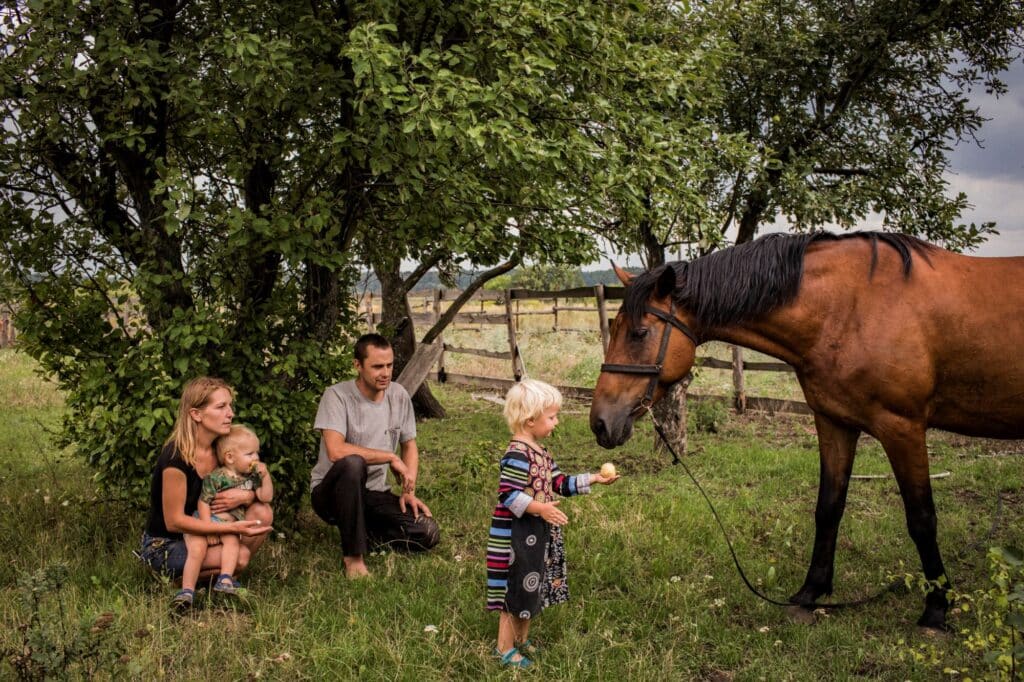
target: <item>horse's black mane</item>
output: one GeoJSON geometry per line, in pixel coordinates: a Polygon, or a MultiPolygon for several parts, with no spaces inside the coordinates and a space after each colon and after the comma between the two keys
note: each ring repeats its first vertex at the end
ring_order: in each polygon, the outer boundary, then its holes
{"type": "Polygon", "coordinates": [[[872,253],[869,277],[873,274],[877,263],[877,250],[879,240],[895,249],[902,258],[904,275],[908,276],[912,266],[912,253],[916,252],[928,262],[928,251],[936,247],[909,235],[880,232],[857,232],[838,235],[826,232],[794,235],[770,234],[753,241],[712,253],[694,260],[669,263],[635,277],[627,288],[623,309],[634,327],[639,324],[648,300],[665,268],[670,267],[675,271],[676,287],[674,295],[677,304],[694,314],[701,324],[708,326],[720,326],[748,320],[789,302],[795,297],[802,279],[804,256],[809,245],[816,242],[852,239],[866,239],[871,241],[872,253]]]}

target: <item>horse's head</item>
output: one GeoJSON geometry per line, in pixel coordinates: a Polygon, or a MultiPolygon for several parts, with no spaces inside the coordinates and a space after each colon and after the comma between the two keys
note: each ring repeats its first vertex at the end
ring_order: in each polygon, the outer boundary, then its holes
{"type": "Polygon", "coordinates": [[[693,364],[698,340],[690,326],[689,315],[674,304],[672,296],[676,286],[676,274],[672,267],[666,266],[658,277],[645,301],[631,300],[638,292],[629,290],[632,276],[615,266],[615,273],[627,288],[627,299],[612,324],[609,344],[594,393],[590,416],[591,428],[599,444],[606,448],[614,448],[631,438],[634,419],[662,397],[671,385],[686,376],[693,364]]]}

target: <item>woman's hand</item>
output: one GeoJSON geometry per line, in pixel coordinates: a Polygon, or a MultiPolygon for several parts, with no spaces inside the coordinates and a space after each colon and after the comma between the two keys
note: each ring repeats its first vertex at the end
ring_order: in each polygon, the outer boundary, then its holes
{"type": "Polygon", "coordinates": [[[243,536],[258,536],[269,532],[274,529],[270,524],[265,525],[262,521],[258,520],[247,520],[237,521],[230,524],[231,528],[231,532],[237,533],[243,536]]]}
{"type": "Polygon", "coordinates": [[[211,512],[216,515],[220,515],[238,507],[248,505],[255,501],[255,492],[251,490],[244,490],[240,488],[231,488],[218,493],[210,504],[211,512]]]}
{"type": "Polygon", "coordinates": [[[568,521],[567,515],[558,508],[560,501],[556,500],[549,503],[541,503],[542,507],[538,515],[547,522],[557,526],[565,525],[568,521]]]}

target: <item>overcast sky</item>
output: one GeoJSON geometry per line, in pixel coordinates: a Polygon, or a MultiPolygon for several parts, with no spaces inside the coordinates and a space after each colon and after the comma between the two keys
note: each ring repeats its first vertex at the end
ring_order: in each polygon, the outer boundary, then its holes
{"type": "Polygon", "coordinates": [[[978,249],[974,254],[986,256],[1024,256],[1024,137],[1021,126],[1024,121],[1024,62],[1018,60],[1003,79],[1009,87],[1009,92],[998,98],[976,92],[971,99],[980,104],[982,114],[989,119],[980,131],[983,148],[970,144],[962,144],[955,149],[951,160],[954,173],[949,176],[951,189],[965,192],[975,209],[964,215],[963,223],[995,221],[1000,234],[978,249]]]}
{"type": "MultiPolygon", "coordinates": [[[[973,208],[961,217],[961,223],[994,221],[1000,234],[993,237],[970,255],[987,256],[1024,256],[1024,120],[1024,61],[1018,60],[1002,78],[1010,90],[1000,97],[985,94],[983,89],[971,94],[971,99],[980,106],[982,115],[989,119],[979,132],[980,147],[972,142],[964,142],[954,149],[951,158],[952,172],[948,176],[950,193],[964,191],[973,208]]],[[[641,264],[638,257],[613,256],[618,264],[637,266],[641,264]]],[[[877,223],[865,222],[862,229],[876,229],[877,223]]],[[[610,267],[606,258],[592,267],[610,267]]],[[[726,236],[731,239],[735,237],[734,228],[726,236]]],[[[768,227],[760,233],[772,231],[768,227]]]]}

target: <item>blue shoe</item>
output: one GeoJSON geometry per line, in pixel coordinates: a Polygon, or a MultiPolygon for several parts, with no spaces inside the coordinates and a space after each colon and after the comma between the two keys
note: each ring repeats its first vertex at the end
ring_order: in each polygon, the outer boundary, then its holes
{"type": "Polygon", "coordinates": [[[212,587],[212,591],[223,594],[230,595],[235,595],[239,594],[241,587],[240,583],[234,579],[230,574],[220,574],[212,587]]]}
{"type": "Polygon", "coordinates": [[[502,666],[522,669],[526,669],[532,666],[532,661],[521,654],[517,648],[514,647],[507,652],[502,654],[496,650],[499,656],[500,663],[502,666]],[[517,654],[521,657],[517,660],[513,660],[517,654]]]}
{"type": "Polygon", "coordinates": [[[172,600],[171,606],[172,612],[179,615],[183,615],[193,608],[194,600],[194,591],[190,589],[182,589],[176,594],[172,600]]]}
{"type": "Polygon", "coordinates": [[[540,653],[541,647],[534,643],[529,638],[518,644],[517,648],[521,654],[526,654],[531,656],[535,656],[540,653]]]}

